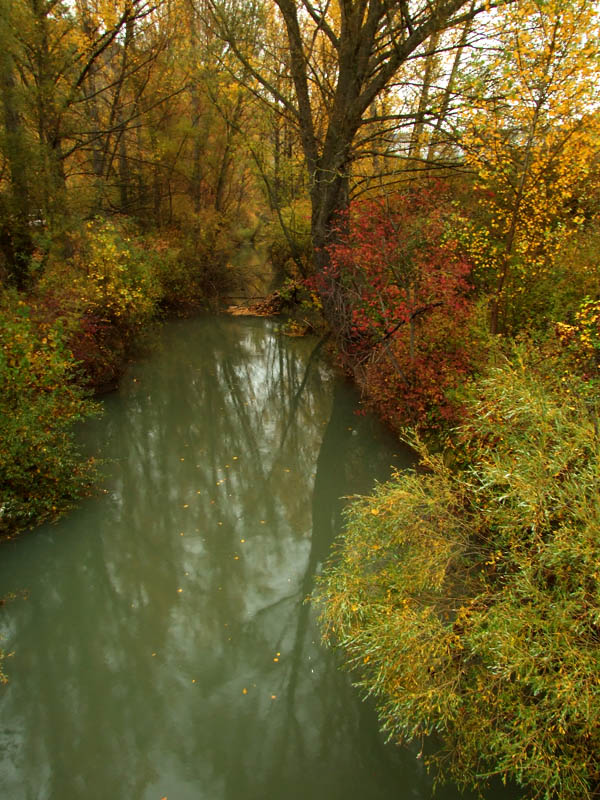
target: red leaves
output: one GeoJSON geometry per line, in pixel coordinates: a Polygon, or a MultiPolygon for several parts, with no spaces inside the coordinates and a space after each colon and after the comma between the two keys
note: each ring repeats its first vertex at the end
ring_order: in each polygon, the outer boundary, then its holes
{"type": "Polygon", "coordinates": [[[446,394],[469,369],[471,359],[463,340],[472,305],[469,279],[471,264],[460,250],[455,231],[461,220],[449,201],[445,185],[436,183],[427,188],[414,189],[379,200],[370,200],[354,204],[339,226],[340,237],[345,231],[345,238],[329,248],[330,264],[316,280],[319,291],[326,296],[334,292],[343,297],[347,307],[347,354],[351,360],[368,364],[366,382],[371,402],[387,420],[396,425],[422,423],[425,414],[429,425],[451,418],[455,412],[446,394]]]}

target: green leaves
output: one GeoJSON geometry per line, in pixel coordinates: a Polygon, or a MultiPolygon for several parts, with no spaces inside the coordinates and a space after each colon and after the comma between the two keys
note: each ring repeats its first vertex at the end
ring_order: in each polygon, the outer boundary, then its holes
{"type": "Polygon", "coordinates": [[[71,432],[72,423],[95,411],[95,406],[72,381],[75,363],[71,354],[65,347],[60,322],[53,325],[37,323],[31,318],[31,310],[14,292],[5,292],[0,299],[0,535],[9,535],[19,530],[57,516],[86,491],[94,472],[93,462],[82,459],[75,446],[71,432]]]}
{"type": "Polygon", "coordinates": [[[457,432],[456,453],[463,453],[462,469],[451,473],[441,457],[431,457],[421,446],[422,470],[396,475],[371,496],[353,503],[336,560],[328,566],[320,587],[326,636],[344,650],[348,665],[356,671],[360,687],[377,699],[382,725],[392,738],[405,741],[440,732],[445,748],[429,762],[447,763],[448,773],[460,784],[483,785],[492,774],[517,781],[537,796],[565,800],[591,799],[600,771],[600,442],[594,417],[588,405],[534,370],[530,356],[523,350],[471,388],[469,421],[457,432]]]}

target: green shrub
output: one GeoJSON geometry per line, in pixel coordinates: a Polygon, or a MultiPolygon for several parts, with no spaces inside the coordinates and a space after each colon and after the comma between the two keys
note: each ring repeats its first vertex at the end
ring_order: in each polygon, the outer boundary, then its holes
{"type": "Polygon", "coordinates": [[[161,287],[155,263],[160,257],[122,224],[94,219],[78,235],[73,237],[73,254],[69,260],[52,259],[36,288],[35,301],[37,315],[48,322],[61,319],[65,328],[68,344],[80,364],[89,384],[96,387],[114,383],[121,373],[132,344],[156,314],[161,295],[161,287]]]}
{"type": "Polygon", "coordinates": [[[77,450],[71,430],[72,423],[95,411],[95,407],[72,381],[76,364],[64,343],[64,333],[60,323],[38,325],[32,320],[31,309],[14,293],[5,292],[0,299],[0,535],[5,536],[59,515],[86,492],[94,473],[93,461],[83,459],[77,450]]]}
{"type": "Polygon", "coordinates": [[[370,497],[356,500],[348,509],[347,527],[321,584],[326,636],[342,648],[364,691],[376,698],[384,730],[396,741],[421,740],[435,732],[443,740],[443,749],[429,762],[442,764],[457,782],[482,787],[491,775],[514,780],[538,797],[585,800],[595,796],[600,780],[600,448],[597,411],[578,397],[577,385],[543,378],[533,370],[530,357],[519,353],[514,362],[497,369],[471,389],[469,422],[459,431],[459,445],[468,465],[453,473],[442,456],[430,456],[421,445],[421,471],[397,474],[370,497]]]}

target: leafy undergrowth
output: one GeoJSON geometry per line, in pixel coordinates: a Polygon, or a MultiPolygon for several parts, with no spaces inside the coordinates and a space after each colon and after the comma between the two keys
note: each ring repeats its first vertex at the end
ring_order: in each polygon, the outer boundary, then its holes
{"type": "Polygon", "coordinates": [[[31,308],[13,292],[5,292],[0,301],[0,487],[0,536],[10,535],[17,531],[57,517],[88,491],[96,473],[93,459],[83,459],[76,445],[72,432],[72,424],[97,411],[97,406],[88,399],[75,380],[76,362],[65,342],[65,331],[60,322],[45,324],[35,319],[31,308]]]}
{"type": "Polygon", "coordinates": [[[545,376],[534,370],[531,358],[520,353],[473,386],[468,403],[469,420],[456,434],[463,468],[450,471],[442,455],[431,456],[421,444],[421,471],[396,474],[389,483],[379,486],[372,497],[357,499],[348,510],[346,529],[320,586],[327,640],[341,647],[363,690],[376,698],[384,730],[396,741],[422,741],[435,731],[445,747],[431,760],[460,784],[484,787],[491,775],[513,780],[536,796],[566,800],[591,800],[600,782],[600,456],[597,395],[574,377],[567,386],[560,379],[563,364],[545,362],[545,376]]]}

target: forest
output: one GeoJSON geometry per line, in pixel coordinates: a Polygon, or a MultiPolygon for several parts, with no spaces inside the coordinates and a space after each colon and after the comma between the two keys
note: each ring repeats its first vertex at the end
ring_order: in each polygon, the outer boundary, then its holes
{"type": "Polygon", "coordinates": [[[288,333],[329,333],[329,356],[361,389],[364,408],[373,411],[421,457],[418,469],[399,473],[347,506],[345,527],[317,590],[325,639],[339,650],[364,694],[374,698],[385,734],[398,743],[419,742],[426,761],[463,786],[484,787],[492,777],[520,786],[531,797],[585,799],[600,793],[600,439],[598,426],[600,374],[600,5],[582,0],[0,0],[0,534],[5,540],[59,516],[96,489],[97,464],[81,455],[73,425],[99,412],[98,395],[115,386],[156,320],[226,309],[232,299],[267,295],[253,264],[237,257],[246,247],[261,253],[272,277],[268,302],[286,314],[288,333]]]}

